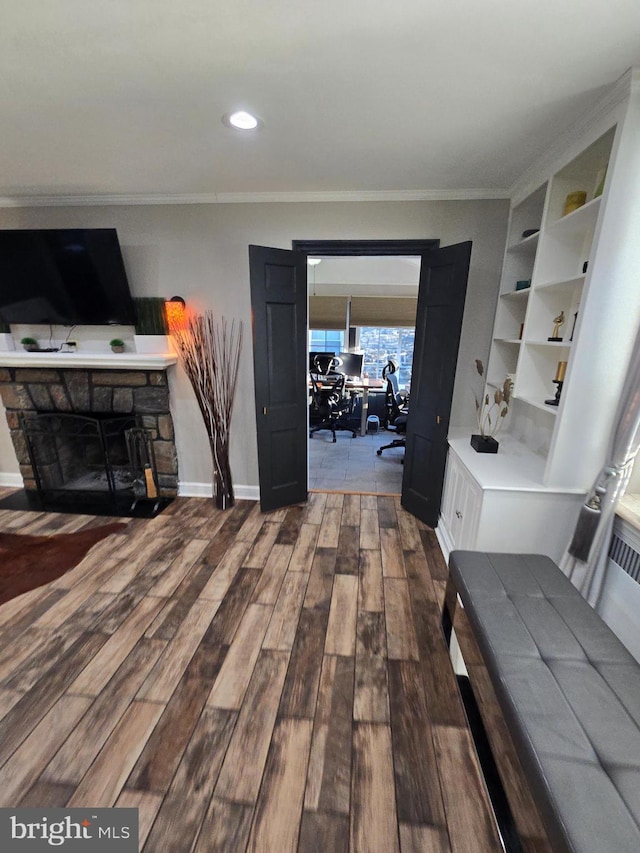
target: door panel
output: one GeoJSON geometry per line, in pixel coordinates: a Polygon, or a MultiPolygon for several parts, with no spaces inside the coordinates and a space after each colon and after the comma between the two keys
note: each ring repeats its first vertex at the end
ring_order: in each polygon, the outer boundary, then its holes
{"type": "Polygon", "coordinates": [[[253,345],[261,510],[266,511],[307,500],[307,420],[306,355],[307,298],[306,259],[302,253],[249,245],[251,295],[253,320],[253,345]]]}
{"type": "Polygon", "coordinates": [[[446,462],[448,429],[472,243],[467,242],[430,251],[422,256],[413,361],[402,490],[402,506],[435,529],[438,521],[446,462]]]}

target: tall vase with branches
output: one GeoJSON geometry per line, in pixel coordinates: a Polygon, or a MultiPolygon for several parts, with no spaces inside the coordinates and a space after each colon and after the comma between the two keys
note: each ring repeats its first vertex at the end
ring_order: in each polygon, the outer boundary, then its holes
{"type": "Polygon", "coordinates": [[[203,315],[193,314],[180,319],[170,318],[170,330],[174,338],[179,359],[192,385],[206,428],[211,449],[213,465],[213,497],[217,507],[222,510],[233,506],[235,501],[229,459],[230,428],[243,336],[243,321],[228,321],[223,317],[218,320],[212,311],[206,311],[203,315]]]}

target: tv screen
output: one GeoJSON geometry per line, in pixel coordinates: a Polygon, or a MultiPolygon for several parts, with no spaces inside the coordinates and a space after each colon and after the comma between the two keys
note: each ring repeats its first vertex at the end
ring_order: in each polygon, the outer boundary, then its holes
{"type": "Polygon", "coordinates": [[[135,323],[135,310],[128,284],[116,229],[42,229],[38,230],[0,230],[0,317],[5,323],[77,325],[130,324],[135,323]]]}

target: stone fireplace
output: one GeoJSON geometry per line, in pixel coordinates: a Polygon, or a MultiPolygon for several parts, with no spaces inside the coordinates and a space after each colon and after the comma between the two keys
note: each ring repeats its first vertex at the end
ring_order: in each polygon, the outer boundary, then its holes
{"type": "MultiPolygon", "coordinates": [[[[106,446],[103,436],[106,424],[120,426],[123,434],[121,446],[115,445],[118,460],[124,455],[124,432],[132,427],[144,430],[155,472],[159,498],[174,498],[178,490],[178,469],[173,424],[169,406],[169,391],[166,369],[118,369],[96,367],[0,366],[0,394],[6,410],[6,417],[26,491],[35,493],[50,476],[46,470],[34,472],[34,464],[40,465],[36,457],[41,457],[49,464],[42,450],[34,451],[34,424],[40,415],[54,416],[81,415],[98,424],[95,444],[106,446]],[[25,434],[30,428],[31,436],[25,434]]],[[[78,438],[74,437],[64,448],[57,437],[54,443],[57,457],[74,457],[74,471],[83,453],[79,451],[78,438]]],[[[61,417],[47,417],[40,420],[52,423],[60,435],[70,431],[67,427],[61,428],[59,424],[74,420],[61,417]]],[[[38,445],[42,448],[45,440],[41,438],[38,445]]],[[[96,455],[91,449],[89,456],[96,455]]]]}

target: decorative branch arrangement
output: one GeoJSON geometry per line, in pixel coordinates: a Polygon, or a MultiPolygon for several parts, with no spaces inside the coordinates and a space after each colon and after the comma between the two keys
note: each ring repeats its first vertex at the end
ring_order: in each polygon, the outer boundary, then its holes
{"type": "Polygon", "coordinates": [[[235,393],[243,335],[242,321],[228,323],[224,316],[217,321],[212,311],[208,311],[203,315],[191,315],[182,322],[172,323],[170,330],[175,340],[178,356],[194,390],[205,424],[211,448],[213,464],[213,496],[217,507],[224,510],[235,503],[229,460],[230,425],[235,393]]]}
{"type": "MultiPolygon", "coordinates": [[[[484,439],[493,438],[497,433],[503,423],[508,411],[513,383],[510,378],[505,378],[502,388],[496,389],[492,399],[488,392],[484,392],[484,397],[480,397],[474,392],[477,421],[480,434],[484,439]]],[[[482,360],[476,359],[475,363],[478,374],[483,378],[484,368],[482,360]]]]}

